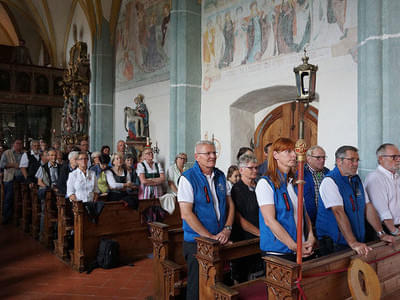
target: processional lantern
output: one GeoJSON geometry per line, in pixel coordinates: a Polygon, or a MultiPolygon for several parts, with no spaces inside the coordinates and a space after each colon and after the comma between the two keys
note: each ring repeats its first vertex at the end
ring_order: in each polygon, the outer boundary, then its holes
{"type": "MultiPolygon", "coordinates": [[[[297,226],[297,264],[302,265],[302,245],[303,227],[302,227],[304,216],[303,210],[304,182],[304,166],[306,158],[307,144],[304,138],[304,111],[308,108],[309,103],[313,101],[315,97],[316,77],[316,73],[319,67],[308,63],[309,57],[307,56],[306,49],[304,49],[304,56],[302,59],[303,63],[300,65],[294,68],[295,78],[296,78],[297,98],[296,100],[299,102],[300,106],[299,133],[299,139],[296,141],[295,148],[298,163],[297,170],[298,203],[297,216],[298,223],[297,226]]],[[[300,281],[302,276],[300,270],[300,281]]]]}
{"type": "Polygon", "coordinates": [[[300,65],[294,68],[295,78],[296,76],[297,99],[298,101],[308,103],[312,101],[315,97],[316,75],[317,69],[318,71],[318,66],[314,65],[308,63],[309,57],[307,56],[306,49],[304,49],[304,56],[302,59],[303,63],[300,65]]]}

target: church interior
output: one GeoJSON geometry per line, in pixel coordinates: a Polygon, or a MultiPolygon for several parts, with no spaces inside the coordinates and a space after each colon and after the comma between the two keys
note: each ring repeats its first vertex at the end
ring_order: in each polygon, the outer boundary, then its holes
{"type": "MultiPolygon", "coordinates": [[[[33,141],[44,141],[49,145],[60,143],[60,151],[66,152],[86,141],[92,154],[107,145],[111,153],[121,152],[118,146],[123,141],[123,152],[132,154],[136,163],[147,149],[151,149],[157,162],[167,171],[181,153],[186,154],[186,168],[195,165],[195,144],[201,140],[213,141],[216,151],[216,167],[224,172],[237,163],[237,152],[242,147],[250,147],[260,163],[264,161],[264,147],[281,137],[299,140],[299,127],[304,126],[303,137],[308,146],[321,145],[326,151],[326,168],[335,168],[335,150],[344,144],[359,148],[359,175],[362,179],[377,167],[376,150],[383,143],[400,144],[399,58],[400,48],[400,1],[366,0],[0,0],[0,148],[10,149],[17,138],[27,151],[33,141]],[[306,104],[300,101],[294,68],[300,65],[305,54],[309,63],[318,68],[313,79],[314,94],[306,104]]],[[[178,208],[164,219],[167,227],[143,225],[143,213],[154,206],[152,199],[138,210],[124,212],[121,206],[105,206],[102,214],[115,221],[111,231],[88,221],[84,205],[65,203],[65,198],[51,195],[56,222],[50,216],[45,219],[45,227],[57,233],[56,239],[46,235],[40,244],[35,239],[34,218],[39,225],[38,212],[24,220],[25,199],[33,197],[30,190],[22,186],[14,190],[14,200],[20,197],[20,206],[13,206],[20,214],[11,223],[0,227],[0,287],[0,299],[87,299],[91,298],[122,299],[168,299],[182,299],[185,278],[181,278],[183,261],[176,257],[175,243],[183,240],[174,230],[181,226],[178,208]],[[120,248],[121,258],[142,257],[129,265],[111,270],[97,269],[87,276],[88,257],[95,257],[99,236],[118,236],[116,223],[120,232],[135,234],[121,237],[120,248]],[[66,245],[71,229],[75,236],[72,250],[66,245]],[[168,277],[176,285],[171,289],[163,278],[168,277]]],[[[207,287],[200,298],[211,299],[216,288],[207,286],[212,278],[222,282],[223,256],[237,259],[239,251],[254,254],[256,247],[250,243],[228,250],[206,240],[202,246],[213,254],[200,253],[207,280],[201,281],[207,287]]],[[[393,291],[400,277],[394,274],[381,290],[393,291]]],[[[317,271],[322,272],[344,266],[340,261],[317,271]]],[[[229,297],[216,299],[242,299],[231,288],[229,297]]],[[[299,271],[292,266],[285,266],[291,275],[299,271]]],[[[260,284],[255,290],[265,289],[265,284],[260,284]]],[[[34,211],[34,205],[30,204],[29,213],[34,211]]],[[[297,291],[290,297],[297,300],[297,291]]],[[[273,299],[284,299],[274,294],[273,299]]],[[[260,299],[250,295],[247,299],[260,299]]]]}

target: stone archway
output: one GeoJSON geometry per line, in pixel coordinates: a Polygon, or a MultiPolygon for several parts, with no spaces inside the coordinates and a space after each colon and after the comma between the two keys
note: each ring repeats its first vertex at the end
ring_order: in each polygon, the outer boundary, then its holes
{"type": "MultiPolygon", "coordinates": [[[[263,145],[262,140],[254,138],[256,130],[273,110],[273,108],[280,104],[289,105],[295,100],[297,95],[295,86],[280,85],[254,90],[245,94],[231,104],[230,109],[231,146],[231,163],[236,163],[236,154],[239,148],[243,146],[249,146],[253,141],[255,149],[262,149],[263,145]],[[266,115],[259,116],[266,110],[266,115]],[[261,121],[256,123],[256,119],[261,121]],[[271,107],[271,111],[267,109],[271,107]]],[[[315,124],[317,124],[318,110],[313,107],[313,113],[310,109],[310,117],[314,118],[315,124]]],[[[319,96],[317,93],[315,101],[319,102],[319,96]]],[[[260,162],[263,161],[261,151],[261,155],[259,158],[260,162]]],[[[297,118],[295,122],[297,128],[297,118]]]]}

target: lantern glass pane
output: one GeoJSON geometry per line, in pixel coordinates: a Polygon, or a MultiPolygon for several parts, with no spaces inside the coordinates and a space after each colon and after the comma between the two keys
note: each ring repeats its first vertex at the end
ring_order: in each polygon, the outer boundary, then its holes
{"type": "Polygon", "coordinates": [[[296,77],[296,81],[297,95],[299,97],[301,97],[301,82],[300,75],[299,73],[295,73],[296,77]]]}
{"type": "Polygon", "coordinates": [[[302,94],[304,95],[308,95],[309,90],[310,76],[309,72],[303,72],[301,73],[302,85],[302,94]]]}

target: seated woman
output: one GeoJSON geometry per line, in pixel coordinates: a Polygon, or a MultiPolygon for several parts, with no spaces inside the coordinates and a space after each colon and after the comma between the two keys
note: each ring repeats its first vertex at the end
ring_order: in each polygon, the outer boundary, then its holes
{"type": "Polygon", "coordinates": [[[135,164],[135,160],[133,155],[131,154],[126,154],[125,157],[125,167],[130,176],[132,184],[133,184],[133,189],[138,189],[140,182],[134,166],[135,164]]]}
{"type": "MultiPolygon", "coordinates": [[[[240,178],[238,182],[234,184],[231,190],[231,196],[236,208],[235,215],[235,220],[231,236],[232,241],[238,241],[255,238],[260,236],[259,223],[259,207],[257,201],[255,190],[256,186],[257,170],[257,158],[252,154],[242,154],[239,159],[239,166],[240,178]]],[[[232,261],[232,278],[238,282],[241,282],[253,279],[250,275],[263,275],[263,266],[261,258],[261,255],[254,255],[252,256],[243,258],[238,260],[232,261]]]]}
{"type": "MultiPolygon", "coordinates": [[[[256,193],[257,199],[260,209],[259,226],[260,224],[260,246],[263,256],[270,255],[276,255],[292,261],[296,261],[297,241],[297,191],[293,185],[294,175],[293,169],[296,164],[296,155],[294,149],[294,142],[287,138],[279,138],[272,144],[271,149],[272,155],[269,156],[267,174],[258,181],[256,188],[256,193]]],[[[303,234],[302,253],[303,257],[308,257],[313,254],[313,249],[315,242],[310,219],[306,213],[304,213],[304,221],[307,226],[301,226],[308,228],[303,234]]]]}
{"type": "Polygon", "coordinates": [[[94,171],[97,177],[98,178],[102,170],[100,166],[100,156],[102,155],[101,153],[96,151],[91,154],[92,165],[89,168],[89,170],[94,171]]]}
{"type": "Polygon", "coordinates": [[[159,163],[153,161],[153,152],[151,148],[147,147],[142,153],[142,160],[137,166],[137,173],[139,177],[141,185],[139,191],[139,199],[147,199],[158,198],[163,195],[163,191],[162,187],[165,181],[164,171],[162,167],[159,163]]]}
{"type": "Polygon", "coordinates": [[[132,184],[130,175],[123,167],[123,157],[121,153],[114,153],[111,158],[112,169],[111,168],[105,172],[109,189],[108,194],[108,201],[118,201],[123,200],[129,204],[132,200],[130,194],[129,196],[126,190],[132,188],[133,184],[132,184]]]}
{"type": "Polygon", "coordinates": [[[178,181],[180,177],[185,170],[185,164],[187,161],[187,157],[186,153],[179,153],[175,158],[175,163],[168,168],[167,173],[168,193],[173,193],[175,196],[177,193],[178,181]]]}

